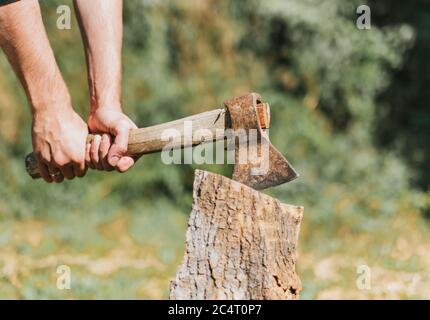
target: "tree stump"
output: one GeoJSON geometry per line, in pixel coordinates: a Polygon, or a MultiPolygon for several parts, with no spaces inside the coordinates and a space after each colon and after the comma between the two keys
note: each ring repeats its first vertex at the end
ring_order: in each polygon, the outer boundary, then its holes
{"type": "Polygon", "coordinates": [[[300,280],[296,272],[297,250],[298,235],[303,214],[303,207],[280,203],[278,200],[223,176],[196,169],[193,193],[193,205],[186,235],[186,251],[183,262],[170,286],[170,299],[298,299],[301,288],[300,280]]]}

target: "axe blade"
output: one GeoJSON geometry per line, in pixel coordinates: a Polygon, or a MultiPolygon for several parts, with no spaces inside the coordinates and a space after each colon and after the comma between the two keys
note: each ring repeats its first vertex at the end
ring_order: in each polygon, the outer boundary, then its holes
{"type": "Polygon", "coordinates": [[[236,144],[235,157],[235,162],[232,179],[247,185],[252,188],[259,190],[280,185],[281,184],[289,182],[299,177],[299,175],[284,156],[272,145],[265,134],[264,132],[260,137],[260,142],[250,141],[248,151],[255,143],[260,145],[256,146],[258,153],[257,157],[251,155],[246,163],[240,163],[238,146],[236,144]]]}
{"type": "Polygon", "coordinates": [[[261,96],[256,93],[251,93],[240,97],[233,98],[224,102],[228,109],[231,123],[231,128],[235,131],[245,130],[248,135],[248,142],[247,146],[241,145],[240,141],[233,141],[235,148],[235,161],[232,178],[257,190],[279,185],[296,179],[299,175],[284,156],[273,146],[269,139],[268,131],[262,129],[256,108],[257,104],[261,103],[261,96]],[[257,135],[251,139],[251,130],[257,130],[257,135]],[[244,163],[242,158],[244,151],[248,154],[244,163]],[[254,150],[254,152],[249,151],[254,150]]]}

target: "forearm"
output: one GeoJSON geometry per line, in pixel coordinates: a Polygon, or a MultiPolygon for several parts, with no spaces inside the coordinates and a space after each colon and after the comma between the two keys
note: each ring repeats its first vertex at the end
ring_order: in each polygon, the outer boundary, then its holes
{"type": "Polygon", "coordinates": [[[0,44],[8,59],[20,80],[26,92],[32,108],[33,114],[39,111],[43,111],[47,108],[71,107],[70,98],[66,86],[57,65],[44,28],[39,5],[37,0],[27,0],[13,3],[0,7],[0,44]]]}
{"type": "Polygon", "coordinates": [[[110,108],[121,109],[121,62],[122,40],[122,0],[76,0],[74,1],[84,43],[87,62],[88,74],[91,102],[91,112],[95,112],[99,108],[105,107],[110,108]]]}
{"type": "Polygon", "coordinates": [[[75,7],[85,48],[91,103],[91,111],[88,121],[88,126],[91,132],[103,133],[102,138],[93,141],[87,155],[87,160],[92,168],[108,170],[115,168],[121,172],[128,170],[134,163],[134,159],[126,155],[129,134],[129,130],[137,127],[121,110],[121,59],[123,28],[122,23],[122,0],[74,0],[75,7]],[[114,141],[110,141],[113,135],[114,141]]]}

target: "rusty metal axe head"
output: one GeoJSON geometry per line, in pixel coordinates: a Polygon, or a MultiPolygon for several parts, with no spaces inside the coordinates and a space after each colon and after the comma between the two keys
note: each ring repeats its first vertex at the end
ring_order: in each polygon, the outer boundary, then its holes
{"type": "MultiPolygon", "coordinates": [[[[261,120],[257,113],[257,105],[261,105],[262,99],[260,95],[256,93],[251,93],[243,96],[230,99],[224,102],[229,112],[233,140],[232,140],[235,150],[235,159],[233,173],[233,179],[249,186],[255,189],[263,189],[288,182],[298,177],[298,174],[283,155],[272,145],[269,139],[268,131],[262,129],[261,120]],[[241,139],[242,135],[246,135],[245,139],[241,139]]],[[[270,118],[270,114],[268,110],[269,115],[266,119],[265,127],[268,128],[268,123],[270,118]]]]}

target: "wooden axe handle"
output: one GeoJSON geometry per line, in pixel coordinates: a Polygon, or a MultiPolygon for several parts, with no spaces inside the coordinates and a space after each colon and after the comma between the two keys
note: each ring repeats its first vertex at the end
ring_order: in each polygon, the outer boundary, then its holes
{"type": "MultiPolygon", "coordinates": [[[[127,154],[132,156],[152,153],[160,151],[168,145],[171,148],[182,148],[197,145],[209,141],[214,141],[224,139],[224,130],[230,128],[230,119],[226,108],[220,108],[169,122],[144,128],[130,130],[127,154]]],[[[270,126],[270,106],[266,103],[259,103],[256,107],[260,125],[262,129],[268,129],[270,126]]],[[[37,159],[33,153],[30,153],[25,160],[26,169],[30,176],[34,178],[40,178],[40,176],[37,159]]],[[[87,143],[89,143],[94,139],[95,135],[89,134],[87,138],[87,143]]]]}

